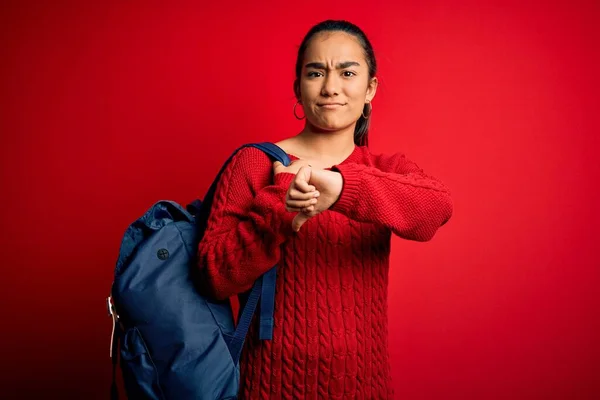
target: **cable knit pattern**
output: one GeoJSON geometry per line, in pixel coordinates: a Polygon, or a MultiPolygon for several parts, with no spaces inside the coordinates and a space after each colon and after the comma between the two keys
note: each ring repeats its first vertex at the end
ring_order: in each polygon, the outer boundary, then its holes
{"type": "Polygon", "coordinates": [[[387,294],[390,241],[392,233],[409,240],[428,241],[450,218],[453,210],[449,192],[441,182],[427,175],[415,164],[400,154],[390,156],[374,155],[365,147],[357,147],[348,158],[330,169],[342,175],[344,184],[340,198],[330,209],[312,218],[296,234],[290,227],[295,214],[285,211],[285,194],[295,175],[286,173],[278,174],[273,180],[271,160],[258,149],[246,148],[240,151],[225,170],[219,183],[206,231],[198,251],[200,271],[206,283],[202,288],[209,294],[221,299],[246,291],[260,275],[278,263],[274,320],[274,336],[272,341],[259,341],[256,318],[251,326],[241,359],[241,399],[376,399],[393,398],[388,355],[387,294]]]}

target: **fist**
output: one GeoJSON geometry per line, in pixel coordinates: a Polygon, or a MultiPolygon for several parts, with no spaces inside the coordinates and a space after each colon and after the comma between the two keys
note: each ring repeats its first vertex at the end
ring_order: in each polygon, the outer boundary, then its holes
{"type": "Polygon", "coordinates": [[[284,172],[295,173],[295,177],[287,191],[285,200],[286,204],[286,209],[291,212],[298,212],[292,223],[293,230],[297,232],[306,221],[322,212],[327,210],[339,199],[343,186],[343,179],[340,173],[327,170],[313,168],[306,162],[298,160],[286,167],[278,162],[274,163],[274,170],[275,174],[284,172]]]}

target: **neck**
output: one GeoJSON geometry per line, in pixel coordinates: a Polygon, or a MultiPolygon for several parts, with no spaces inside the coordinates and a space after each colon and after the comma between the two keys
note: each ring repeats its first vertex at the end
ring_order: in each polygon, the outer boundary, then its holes
{"type": "Polygon", "coordinates": [[[297,137],[306,148],[310,148],[312,153],[317,156],[333,157],[334,158],[345,157],[353,151],[355,146],[354,139],[354,125],[339,131],[322,131],[314,128],[307,123],[304,129],[299,133],[297,137]]]}

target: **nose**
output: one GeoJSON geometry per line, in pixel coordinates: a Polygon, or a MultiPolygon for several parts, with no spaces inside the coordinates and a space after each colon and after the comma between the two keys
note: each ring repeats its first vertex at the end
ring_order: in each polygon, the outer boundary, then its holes
{"type": "Polygon", "coordinates": [[[322,96],[327,97],[337,96],[339,93],[339,82],[335,74],[329,72],[324,79],[322,88],[321,93],[322,96]]]}

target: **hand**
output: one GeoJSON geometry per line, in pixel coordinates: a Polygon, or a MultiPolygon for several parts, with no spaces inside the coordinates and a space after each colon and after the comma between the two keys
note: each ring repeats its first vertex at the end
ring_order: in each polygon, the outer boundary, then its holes
{"type": "MultiPolygon", "coordinates": [[[[312,168],[305,160],[295,160],[286,167],[281,163],[276,161],[273,165],[274,174],[289,173],[296,175],[296,177],[290,186],[286,194],[286,210],[290,212],[309,212],[314,210],[314,207],[320,194],[316,189],[314,185],[309,184],[304,180],[298,178],[298,173],[304,168],[312,168]]],[[[306,170],[302,173],[305,174],[306,170]]]]}
{"type": "Polygon", "coordinates": [[[293,161],[286,167],[280,161],[275,161],[273,165],[273,171],[275,175],[282,173],[286,173],[297,174],[301,167],[306,166],[310,166],[309,162],[305,160],[298,159],[293,161]]]}
{"type": "Polygon", "coordinates": [[[297,170],[296,176],[290,186],[286,195],[286,210],[293,212],[298,212],[292,223],[293,229],[297,232],[307,220],[330,208],[338,199],[341,193],[343,186],[343,179],[340,173],[332,171],[319,169],[315,169],[306,163],[300,162],[285,168],[281,163],[276,162],[274,165],[275,173],[288,172],[294,173],[297,170]]]}

